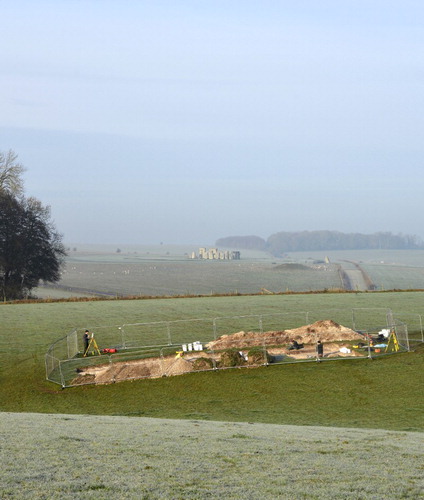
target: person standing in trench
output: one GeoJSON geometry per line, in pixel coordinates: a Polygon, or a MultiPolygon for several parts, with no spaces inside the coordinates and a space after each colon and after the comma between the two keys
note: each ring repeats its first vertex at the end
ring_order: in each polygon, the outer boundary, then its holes
{"type": "Polygon", "coordinates": [[[323,345],[320,340],[318,340],[316,348],[317,356],[318,358],[322,358],[323,356],[323,345]]]}
{"type": "Polygon", "coordinates": [[[90,338],[89,334],[89,330],[85,330],[83,337],[84,345],[84,354],[86,354],[87,350],[88,350],[90,338]]]}

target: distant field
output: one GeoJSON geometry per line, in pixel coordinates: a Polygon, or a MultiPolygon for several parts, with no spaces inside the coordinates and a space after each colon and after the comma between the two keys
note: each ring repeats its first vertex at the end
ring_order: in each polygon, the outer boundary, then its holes
{"type": "Polygon", "coordinates": [[[158,499],[162,498],[285,499],[311,498],[318,499],[416,499],[424,496],[424,434],[363,429],[291,426],[244,423],[168,420],[162,419],[71,415],[67,414],[50,415],[2,413],[0,417],[0,460],[2,465],[1,498],[20,499],[48,498],[73,499],[158,499]]]}
{"type": "MultiPolygon", "coordinates": [[[[186,295],[228,293],[260,293],[262,289],[274,292],[309,290],[322,290],[326,288],[340,288],[341,283],[335,266],[327,266],[323,268],[288,269],[282,270],[269,263],[227,261],[229,262],[188,261],[124,263],[75,262],[68,264],[60,283],[61,286],[86,292],[115,295],[186,295]]],[[[49,296],[49,289],[42,291],[37,290],[36,294],[40,296],[49,296]]]]}
{"type": "Polygon", "coordinates": [[[300,261],[305,261],[311,259],[323,259],[327,257],[332,261],[336,261],[341,262],[346,260],[369,264],[401,265],[419,267],[424,267],[424,250],[345,250],[343,251],[297,252],[288,255],[300,261]]]}
{"type": "Polygon", "coordinates": [[[311,259],[322,259],[328,256],[331,262],[338,262],[347,268],[351,265],[345,261],[353,261],[358,263],[367,273],[375,285],[377,290],[410,289],[424,289],[424,251],[420,250],[365,250],[361,251],[344,251],[296,253],[291,255],[300,261],[311,259]]]}
{"type": "Polygon", "coordinates": [[[404,265],[382,264],[365,264],[363,267],[376,285],[377,289],[382,290],[390,290],[397,289],[401,290],[406,289],[424,289],[424,267],[417,267],[404,265]]]}
{"type": "Polygon", "coordinates": [[[266,293],[271,292],[333,290],[342,288],[342,284],[338,270],[340,266],[347,269],[353,269],[350,261],[359,262],[379,290],[402,289],[424,289],[424,251],[361,251],[292,253],[283,259],[277,259],[264,252],[254,251],[242,251],[242,259],[238,261],[195,261],[188,258],[191,251],[198,251],[197,247],[179,247],[162,245],[155,247],[123,247],[119,253],[111,247],[102,248],[86,247],[69,252],[66,268],[57,287],[41,287],[34,292],[38,297],[61,297],[95,295],[113,296],[144,295],[164,296],[233,293],[266,293]],[[330,263],[324,264],[325,259],[329,259],[330,263]]]}

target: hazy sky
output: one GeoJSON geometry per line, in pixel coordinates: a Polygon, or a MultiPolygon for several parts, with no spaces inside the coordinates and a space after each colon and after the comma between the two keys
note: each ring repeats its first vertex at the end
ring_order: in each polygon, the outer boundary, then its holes
{"type": "Polygon", "coordinates": [[[150,244],[159,242],[212,244],[221,236],[254,234],[265,238],[278,231],[326,229],[353,232],[393,231],[424,237],[421,221],[424,208],[424,2],[411,0],[242,0],[145,0],[3,0],[0,5],[2,32],[0,50],[0,150],[13,149],[26,167],[25,191],[51,206],[55,223],[68,243],[150,244]]]}

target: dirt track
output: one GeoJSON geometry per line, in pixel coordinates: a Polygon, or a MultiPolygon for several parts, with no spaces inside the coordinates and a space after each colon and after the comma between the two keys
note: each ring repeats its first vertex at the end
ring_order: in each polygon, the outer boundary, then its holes
{"type": "Polygon", "coordinates": [[[375,290],[376,286],[375,285],[368,274],[358,262],[350,261],[343,261],[341,265],[342,267],[345,279],[344,282],[344,286],[346,290],[353,290],[360,291],[375,290]]]}

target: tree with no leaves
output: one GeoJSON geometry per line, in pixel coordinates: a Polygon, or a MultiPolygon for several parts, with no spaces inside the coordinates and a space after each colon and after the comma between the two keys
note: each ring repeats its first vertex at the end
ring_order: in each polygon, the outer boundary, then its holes
{"type": "Polygon", "coordinates": [[[13,300],[27,297],[33,288],[37,286],[41,280],[48,282],[57,282],[60,278],[60,273],[66,253],[61,240],[61,236],[56,230],[50,218],[50,209],[35,198],[23,196],[23,183],[20,176],[25,169],[16,162],[17,155],[9,153],[0,153],[0,159],[9,158],[8,169],[8,175],[1,176],[7,170],[2,168],[7,162],[2,163],[0,167],[0,183],[5,179],[4,184],[0,184],[0,292],[3,300],[13,300]]]}
{"type": "Polygon", "coordinates": [[[11,150],[5,152],[0,151],[0,191],[4,191],[9,193],[14,196],[22,196],[24,191],[22,176],[25,169],[21,163],[17,162],[18,155],[11,150]]]}

